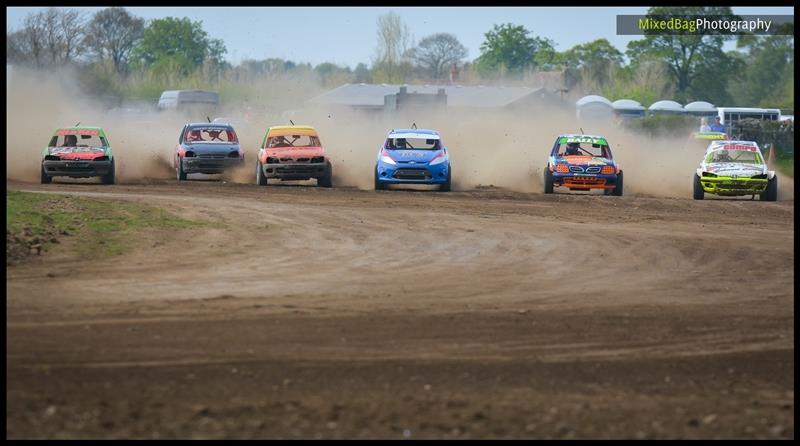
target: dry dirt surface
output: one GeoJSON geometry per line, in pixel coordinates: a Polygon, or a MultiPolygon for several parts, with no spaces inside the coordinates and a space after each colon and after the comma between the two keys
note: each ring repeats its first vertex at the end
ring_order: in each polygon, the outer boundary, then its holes
{"type": "Polygon", "coordinates": [[[161,180],[123,185],[7,183],[7,188],[129,200],[162,207],[184,217],[218,222],[214,227],[144,236],[138,249],[127,255],[92,261],[70,258],[68,242],[21,265],[7,267],[7,438],[794,438],[794,201],[764,202],[746,200],[592,196],[479,190],[446,193],[399,190],[382,191],[190,181],[161,180]]]}

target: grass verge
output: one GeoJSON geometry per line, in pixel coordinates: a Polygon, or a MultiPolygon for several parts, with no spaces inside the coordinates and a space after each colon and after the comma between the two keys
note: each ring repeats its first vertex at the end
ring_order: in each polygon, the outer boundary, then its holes
{"type": "Polygon", "coordinates": [[[776,168],[781,174],[793,178],[794,162],[794,158],[778,158],[775,160],[776,168]]]}
{"type": "Polygon", "coordinates": [[[183,229],[209,227],[213,225],[208,222],[194,221],[180,218],[162,209],[128,202],[50,194],[7,191],[7,265],[19,262],[28,256],[40,254],[67,237],[75,237],[79,242],[76,246],[76,253],[84,259],[122,254],[133,248],[134,234],[153,229],[183,229]]]}

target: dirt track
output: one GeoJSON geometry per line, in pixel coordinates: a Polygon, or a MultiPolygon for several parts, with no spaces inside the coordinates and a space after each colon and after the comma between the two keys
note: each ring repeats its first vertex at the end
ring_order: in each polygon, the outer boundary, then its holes
{"type": "Polygon", "coordinates": [[[32,184],[7,182],[9,189],[50,191],[131,200],[161,206],[181,216],[224,222],[226,227],[150,236],[134,254],[67,269],[69,243],[24,265],[7,268],[7,438],[487,438],[794,438],[794,201],[710,200],[529,194],[491,190],[460,192],[382,191],[192,182],[179,185],[167,180],[137,185],[32,184]]]}

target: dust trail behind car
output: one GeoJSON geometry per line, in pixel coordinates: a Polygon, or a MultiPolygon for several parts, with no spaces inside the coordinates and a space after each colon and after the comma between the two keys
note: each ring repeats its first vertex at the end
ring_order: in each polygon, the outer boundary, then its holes
{"type": "MultiPolygon", "coordinates": [[[[278,81],[265,85],[264,95],[237,102],[226,101],[220,116],[240,116],[256,102],[271,102],[268,111],[235,126],[245,153],[246,167],[227,176],[230,182],[255,183],[255,158],[266,126],[288,124],[289,115],[296,124],[315,125],[333,162],[334,185],[371,189],[377,150],[390,129],[411,126],[438,130],[450,151],[453,170],[453,190],[466,190],[489,185],[522,192],[542,192],[544,166],[556,135],[565,132],[599,134],[607,137],[626,177],[626,194],[643,194],[662,197],[691,198],[692,175],[702,156],[702,150],[687,145],[686,133],[667,138],[655,138],[631,133],[610,124],[601,125],[577,121],[570,103],[560,108],[543,108],[533,113],[493,109],[449,109],[445,112],[417,110],[392,114],[355,112],[345,109],[302,109],[308,92],[318,92],[322,87],[313,79],[296,79],[285,85],[278,81]],[[286,88],[275,89],[277,83],[286,88]]],[[[169,179],[175,176],[172,159],[178,134],[186,119],[179,114],[155,111],[155,105],[131,107],[127,105],[108,111],[97,101],[81,94],[73,74],[67,71],[56,75],[28,70],[24,76],[15,76],[8,84],[7,113],[7,178],[26,181],[38,181],[41,151],[54,128],[78,123],[104,126],[118,158],[118,180],[123,183],[139,182],[151,178],[169,179]]],[[[779,200],[793,199],[793,181],[782,175],[779,181],[779,200]]]]}
{"type": "Polygon", "coordinates": [[[389,116],[381,114],[372,116],[361,113],[338,110],[315,110],[302,117],[316,124],[336,164],[337,184],[368,189],[372,187],[372,170],[378,149],[390,128],[408,127],[415,123],[420,127],[435,129],[440,132],[452,159],[454,189],[461,190],[490,185],[522,192],[541,192],[547,157],[556,136],[564,132],[606,135],[625,173],[627,192],[666,197],[691,197],[692,174],[699,163],[702,151],[695,153],[686,148],[686,138],[654,138],[632,134],[611,125],[604,126],[578,122],[570,108],[543,109],[533,116],[511,111],[449,110],[445,113],[403,112],[389,116]]]}
{"type": "Polygon", "coordinates": [[[8,86],[7,103],[7,128],[12,129],[7,135],[7,178],[28,181],[38,181],[42,149],[46,146],[50,134],[57,127],[74,125],[79,122],[84,125],[97,125],[105,128],[118,161],[118,177],[120,181],[127,182],[150,178],[161,178],[174,176],[170,162],[170,157],[183,121],[181,116],[170,113],[156,113],[155,109],[134,110],[122,108],[109,111],[99,102],[80,93],[72,73],[68,71],[60,72],[58,76],[26,69],[25,76],[16,76],[8,86]]]}

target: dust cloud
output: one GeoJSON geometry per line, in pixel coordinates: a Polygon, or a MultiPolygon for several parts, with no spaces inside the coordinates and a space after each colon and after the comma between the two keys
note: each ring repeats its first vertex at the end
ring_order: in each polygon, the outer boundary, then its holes
{"type": "Polygon", "coordinates": [[[31,70],[15,69],[7,89],[7,151],[7,178],[25,181],[39,181],[41,155],[55,129],[76,124],[103,127],[116,157],[116,171],[119,182],[133,182],[149,178],[162,178],[174,176],[174,171],[171,166],[171,156],[183,123],[181,116],[165,113],[156,113],[154,105],[151,110],[135,110],[124,107],[108,110],[99,102],[80,94],[74,74],[68,71],[62,72],[57,76],[31,70]]]}
{"type": "MultiPolygon", "coordinates": [[[[450,152],[454,191],[491,186],[522,192],[542,192],[544,168],[555,138],[562,133],[598,134],[607,137],[625,176],[625,195],[691,198],[692,177],[706,146],[687,138],[691,129],[674,137],[655,138],[630,132],[611,123],[578,122],[571,106],[544,108],[530,112],[490,109],[449,109],[445,111],[407,110],[392,114],[355,111],[343,108],[303,108],[304,100],[324,89],[313,79],[294,79],[258,84],[258,94],[234,104],[225,101],[217,116],[231,117],[245,153],[246,166],[226,174],[223,180],[254,184],[256,155],[266,128],[271,125],[302,124],[316,126],[333,165],[333,185],[372,190],[374,167],[378,151],[390,129],[416,126],[438,130],[450,152]],[[254,104],[270,103],[269,108],[246,119],[241,118],[254,104]]],[[[36,182],[39,178],[41,154],[55,128],[78,124],[104,127],[117,160],[117,174],[119,183],[136,183],[154,179],[169,179],[175,176],[172,160],[179,133],[187,117],[175,113],[157,112],[154,104],[127,104],[108,111],[101,103],[80,94],[74,74],[68,72],[57,75],[16,68],[7,85],[7,179],[36,182]]],[[[779,178],[780,199],[793,199],[793,182],[791,178],[779,178]]]]}
{"type": "Polygon", "coordinates": [[[543,175],[554,140],[560,133],[576,133],[597,134],[607,137],[625,176],[625,193],[667,197],[691,197],[692,177],[705,149],[684,138],[654,138],[630,133],[609,123],[602,125],[576,121],[574,110],[551,108],[532,114],[508,111],[484,110],[449,110],[445,113],[399,113],[391,116],[379,114],[374,116],[346,111],[308,111],[305,122],[316,126],[334,163],[334,179],[337,185],[352,186],[364,189],[372,188],[374,166],[379,148],[390,129],[411,127],[414,123],[420,128],[430,128],[438,130],[450,153],[453,176],[453,188],[458,191],[490,186],[522,192],[541,192],[543,188],[543,175]]]}

